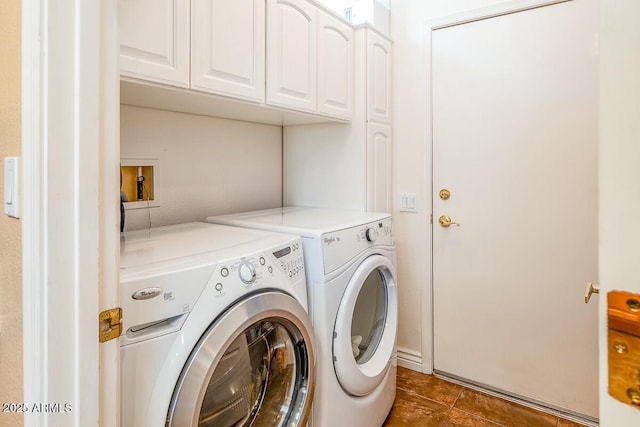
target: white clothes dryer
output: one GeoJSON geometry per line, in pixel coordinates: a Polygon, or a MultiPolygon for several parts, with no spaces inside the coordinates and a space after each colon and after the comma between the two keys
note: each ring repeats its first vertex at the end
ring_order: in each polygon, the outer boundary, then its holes
{"type": "Polygon", "coordinates": [[[316,376],[315,365],[314,335],[308,314],[301,240],[296,236],[203,223],[191,223],[123,233],[121,240],[121,264],[120,275],[124,333],[120,336],[121,356],[121,423],[122,427],[201,426],[305,426],[310,414],[316,376]]]}
{"type": "Polygon", "coordinates": [[[302,237],[309,303],[309,310],[317,340],[317,365],[318,375],[312,413],[312,427],[332,427],[336,426],[369,427],[382,425],[392,407],[395,396],[397,362],[396,357],[397,315],[396,259],[392,228],[392,219],[389,214],[296,207],[288,207],[207,218],[208,222],[295,234],[302,237]]]}

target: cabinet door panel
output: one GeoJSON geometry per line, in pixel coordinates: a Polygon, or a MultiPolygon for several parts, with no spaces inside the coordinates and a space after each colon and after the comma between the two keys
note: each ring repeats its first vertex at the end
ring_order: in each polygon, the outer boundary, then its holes
{"type": "Polygon", "coordinates": [[[214,93],[261,102],[265,100],[265,74],[264,70],[265,60],[265,5],[264,0],[235,0],[231,2],[223,0],[192,0],[192,27],[191,80],[192,88],[214,93]]]}
{"type": "Polygon", "coordinates": [[[309,111],[315,111],[317,106],[317,32],[316,24],[317,8],[303,0],[269,0],[267,15],[267,103],[274,105],[309,111]]]}
{"type": "Polygon", "coordinates": [[[318,11],[318,111],[334,116],[351,120],[353,109],[353,31],[351,27],[338,19],[322,11],[318,11]]]}
{"type": "Polygon", "coordinates": [[[368,108],[368,120],[383,123],[391,123],[391,42],[385,39],[372,31],[367,32],[367,56],[368,68],[367,72],[368,88],[368,98],[367,102],[368,108]]]}
{"type": "Polygon", "coordinates": [[[119,0],[118,7],[118,17],[120,48],[120,66],[122,75],[183,87],[187,87],[189,83],[189,0],[119,0]]]}
{"type": "Polygon", "coordinates": [[[368,123],[367,128],[367,208],[369,211],[384,212],[392,212],[392,130],[390,125],[385,125],[373,123],[368,123]]]}

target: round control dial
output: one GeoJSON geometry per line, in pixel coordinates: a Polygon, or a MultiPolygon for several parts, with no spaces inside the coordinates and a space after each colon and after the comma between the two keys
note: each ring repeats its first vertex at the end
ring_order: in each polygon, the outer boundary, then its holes
{"type": "Polygon", "coordinates": [[[379,235],[378,231],[374,228],[370,227],[366,229],[365,236],[368,242],[375,242],[377,239],[379,235]]]}
{"type": "Polygon", "coordinates": [[[238,271],[240,279],[243,283],[248,284],[252,284],[256,279],[256,271],[254,266],[248,261],[245,261],[240,264],[238,271]]]}

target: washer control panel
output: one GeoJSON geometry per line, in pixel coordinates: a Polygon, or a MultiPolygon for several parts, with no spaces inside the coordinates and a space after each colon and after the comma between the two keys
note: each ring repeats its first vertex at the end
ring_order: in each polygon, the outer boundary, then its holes
{"type": "Polygon", "coordinates": [[[216,269],[210,280],[217,296],[233,298],[250,288],[262,286],[268,286],[274,283],[272,279],[280,279],[283,275],[292,283],[304,278],[305,271],[301,241],[299,237],[290,243],[265,252],[260,252],[241,258],[221,263],[216,269]]]}
{"type": "Polygon", "coordinates": [[[288,246],[273,252],[272,254],[281,270],[293,281],[304,275],[304,264],[302,248],[300,241],[296,241],[296,242],[288,246]]]}

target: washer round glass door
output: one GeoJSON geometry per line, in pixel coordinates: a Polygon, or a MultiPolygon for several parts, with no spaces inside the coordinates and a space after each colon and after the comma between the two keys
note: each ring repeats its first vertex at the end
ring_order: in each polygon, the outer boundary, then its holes
{"type": "Polygon", "coordinates": [[[243,300],[227,311],[209,327],[192,352],[181,374],[174,392],[168,414],[168,426],[256,426],[305,426],[309,415],[315,380],[313,338],[311,324],[305,311],[295,299],[285,294],[274,292],[265,292],[243,300]]]}
{"type": "Polygon", "coordinates": [[[350,281],[340,303],[334,328],[333,350],[334,354],[334,365],[337,377],[343,389],[352,395],[361,396],[368,394],[378,386],[386,374],[395,351],[397,324],[397,294],[393,266],[388,259],[380,255],[372,255],[364,260],[357,268],[350,281]]]}

